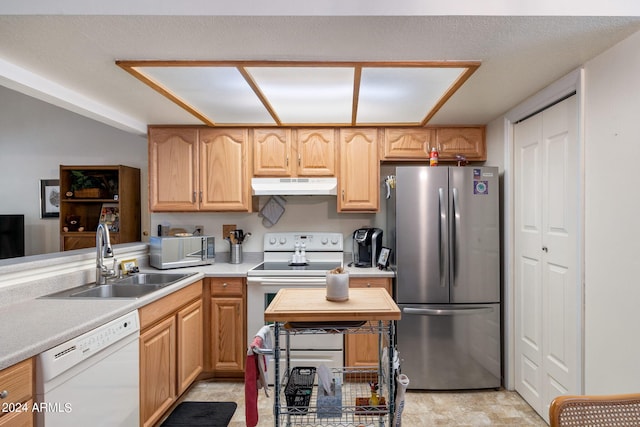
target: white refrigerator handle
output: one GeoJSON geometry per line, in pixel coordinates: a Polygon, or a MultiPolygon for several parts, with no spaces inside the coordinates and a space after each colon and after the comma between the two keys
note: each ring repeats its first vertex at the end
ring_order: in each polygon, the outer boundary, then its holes
{"type": "Polygon", "coordinates": [[[417,308],[403,307],[402,312],[407,314],[428,315],[442,316],[461,315],[468,315],[483,314],[492,313],[495,309],[492,307],[480,307],[462,308],[452,309],[432,308],[434,309],[427,308],[421,309],[417,308]]]}

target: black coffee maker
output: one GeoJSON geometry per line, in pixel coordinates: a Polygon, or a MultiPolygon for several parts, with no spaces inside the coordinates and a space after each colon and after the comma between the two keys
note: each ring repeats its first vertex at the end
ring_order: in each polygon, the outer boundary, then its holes
{"type": "Polygon", "coordinates": [[[356,267],[368,268],[377,266],[377,262],[382,246],[382,239],[383,231],[378,228],[361,228],[354,231],[353,236],[353,248],[352,252],[353,260],[353,265],[356,267]]]}

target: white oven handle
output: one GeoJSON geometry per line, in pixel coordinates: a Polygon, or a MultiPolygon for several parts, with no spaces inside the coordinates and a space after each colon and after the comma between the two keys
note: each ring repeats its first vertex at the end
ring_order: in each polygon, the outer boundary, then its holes
{"type": "Polygon", "coordinates": [[[285,285],[297,284],[304,285],[326,285],[326,277],[247,277],[247,284],[270,285],[276,284],[285,285]]]}

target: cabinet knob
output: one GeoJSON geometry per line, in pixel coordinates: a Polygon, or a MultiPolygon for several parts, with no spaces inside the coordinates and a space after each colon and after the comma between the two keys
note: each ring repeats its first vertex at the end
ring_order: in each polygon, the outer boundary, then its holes
{"type": "Polygon", "coordinates": [[[9,392],[6,390],[4,390],[0,392],[0,399],[5,399],[7,396],[8,398],[9,392]]]}
{"type": "Polygon", "coordinates": [[[227,281],[226,283],[225,281],[222,286],[224,287],[222,288],[226,288],[228,285],[227,281]]]}

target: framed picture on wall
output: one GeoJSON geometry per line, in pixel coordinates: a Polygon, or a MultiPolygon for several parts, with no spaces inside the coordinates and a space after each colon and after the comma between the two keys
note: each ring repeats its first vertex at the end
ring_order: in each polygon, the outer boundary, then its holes
{"type": "Polygon", "coordinates": [[[58,218],[60,210],[60,188],[58,179],[42,179],[40,182],[40,194],[41,218],[58,218]]]}

